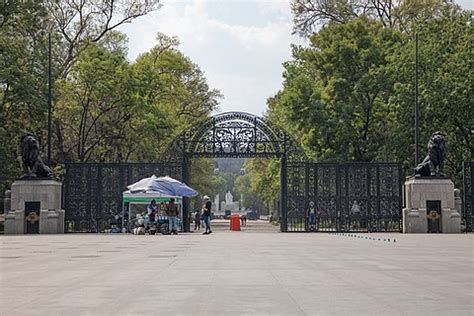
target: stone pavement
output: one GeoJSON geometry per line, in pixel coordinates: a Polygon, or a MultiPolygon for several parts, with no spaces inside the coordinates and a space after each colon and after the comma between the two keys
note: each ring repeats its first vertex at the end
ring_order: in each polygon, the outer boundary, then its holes
{"type": "Polygon", "coordinates": [[[434,235],[360,234],[363,238],[324,234],[275,233],[267,224],[249,222],[249,226],[242,232],[229,232],[224,224],[216,225],[216,232],[206,237],[198,233],[190,233],[177,236],[147,236],[91,234],[0,236],[0,315],[441,315],[474,315],[474,235],[434,235]],[[369,241],[366,236],[378,238],[369,241]],[[382,240],[390,237],[392,242],[382,240]],[[252,232],[252,225],[258,233],[252,232]]]}

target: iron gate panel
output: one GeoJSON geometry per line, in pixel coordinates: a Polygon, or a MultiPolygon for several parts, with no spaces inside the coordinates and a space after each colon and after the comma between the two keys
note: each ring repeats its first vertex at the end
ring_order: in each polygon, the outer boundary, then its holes
{"type": "Polygon", "coordinates": [[[306,205],[306,201],[305,197],[307,193],[307,184],[306,180],[307,176],[307,169],[308,164],[303,162],[289,162],[287,166],[287,196],[286,200],[287,202],[286,214],[287,222],[287,231],[305,231],[304,212],[306,205]]]}
{"type": "Polygon", "coordinates": [[[474,171],[473,173],[474,166],[474,162],[464,162],[463,165],[463,214],[464,220],[466,227],[466,232],[472,232],[474,224],[474,190],[473,186],[474,182],[474,171]]]}
{"type": "Polygon", "coordinates": [[[288,167],[288,180],[287,215],[288,231],[308,231],[309,227],[306,212],[311,202],[317,206],[316,222],[316,231],[400,231],[401,225],[402,191],[402,176],[401,165],[397,163],[356,163],[332,164],[305,162],[289,162],[288,167]]]}
{"type": "Polygon", "coordinates": [[[180,163],[164,162],[158,163],[70,163],[66,164],[66,168],[64,198],[64,205],[66,212],[66,230],[69,232],[102,232],[109,228],[115,220],[116,215],[122,216],[122,193],[126,190],[126,186],[150,175],[163,176],[168,175],[176,179],[180,180],[182,175],[180,163]]]}

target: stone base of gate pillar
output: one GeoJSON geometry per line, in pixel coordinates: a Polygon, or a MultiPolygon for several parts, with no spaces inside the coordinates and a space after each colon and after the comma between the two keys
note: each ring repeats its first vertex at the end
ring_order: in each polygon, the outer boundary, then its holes
{"type": "Polygon", "coordinates": [[[4,233],[5,235],[12,234],[24,234],[25,232],[25,214],[24,210],[14,210],[8,212],[5,217],[4,228],[4,233]]]}
{"type": "Polygon", "coordinates": [[[453,182],[449,178],[441,177],[409,177],[405,183],[405,207],[402,212],[403,220],[403,233],[426,233],[430,232],[457,233],[461,233],[461,216],[455,209],[454,186],[453,182]]]}
{"type": "Polygon", "coordinates": [[[19,180],[15,181],[12,185],[11,192],[11,209],[5,217],[5,234],[15,234],[34,233],[47,234],[64,233],[65,211],[61,209],[62,183],[53,179],[47,179],[35,178],[37,179],[19,180]]]}
{"type": "Polygon", "coordinates": [[[426,208],[413,209],[405,208],[402,210],[403,220],[403,233],[428,233],[427,223],[426,208]]]}

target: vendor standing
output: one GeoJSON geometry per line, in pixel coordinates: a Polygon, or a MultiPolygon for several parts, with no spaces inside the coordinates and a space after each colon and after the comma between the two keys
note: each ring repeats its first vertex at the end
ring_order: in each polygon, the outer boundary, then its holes
{"type": "Polygon", "coordinates": [[[178,227],[177,223],[177,219],[179,215],[178,205],[176,204],[175,203],[175,199],[171,198],[166,211],[168,217],[169,223],[170,234],[173,234],[177,235],[178,233],[177,231],[178,227]]]}
{"type": "Polygon", "coordinates": [[[150,222],[154,222],[155,221],[155,217],[157,213],[157,205],[156,200],[152,199],[150,204],[149,204],[147,208],[147,212],[148,218],[150,222]]]}

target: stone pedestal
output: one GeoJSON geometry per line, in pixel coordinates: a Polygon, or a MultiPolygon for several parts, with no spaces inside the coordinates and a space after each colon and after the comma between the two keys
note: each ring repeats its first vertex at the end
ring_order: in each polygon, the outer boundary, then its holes
{"type": "Polygon", "coordinates": [[[11,193],[11,210],[25,210],[25,202],[31,202],[36,201],[40,202],[40,209],[54,209],[58,210],[61,209],[61,198],[62,186],[61,182],[51,179],[37,179],[33,180],[17,180],[12,184],[11,193]]]}
{"type": "Polygon", "coordinates": [[[65,210],[40,210],[40,214],[39,233],[42,234],[49,234],[62,233],[64,232],[65,214],[65,210]]]}
{"type": "Polygon", "coordinates": [[[28,227],[32,227],[36,229],[36,233],[46,234],[57,233],[64,233],[65,217],[65,211],[61,209],[61,200],[62,184],[54,179],[31,179],[27,180],[17,180],[12,184],[11,193],[11,210],[5,217],[5,234],[23,234],[28,232],[28,227]],[[31,210],[32,206],[35,210],[31,210]]]}
{"type": "Polygon", "coordinates": [[[4,234],[24,234],[25,232],[25,226],[26,222],[25,219],[25,214],[24,210],[15,210],[17,211],[12,211],[8,212],[5,216],[4,230],[4,234]]]}
{"type": "Polygon", "coordinates": [[[454,195],[454,184],[450,179],[446,178],[424,177],[411,177],[406,180],[405,185],[405,190],[406,206],[403,210],[403,233],[428,233],[428,220],[433,217],[427,213],[432,213],[433,209],[427,210],[428,203],[440,205],[440,212],[439,217],[440,231],[444,233],[461,233],[461,217],[455,208],[454,195]]]}

